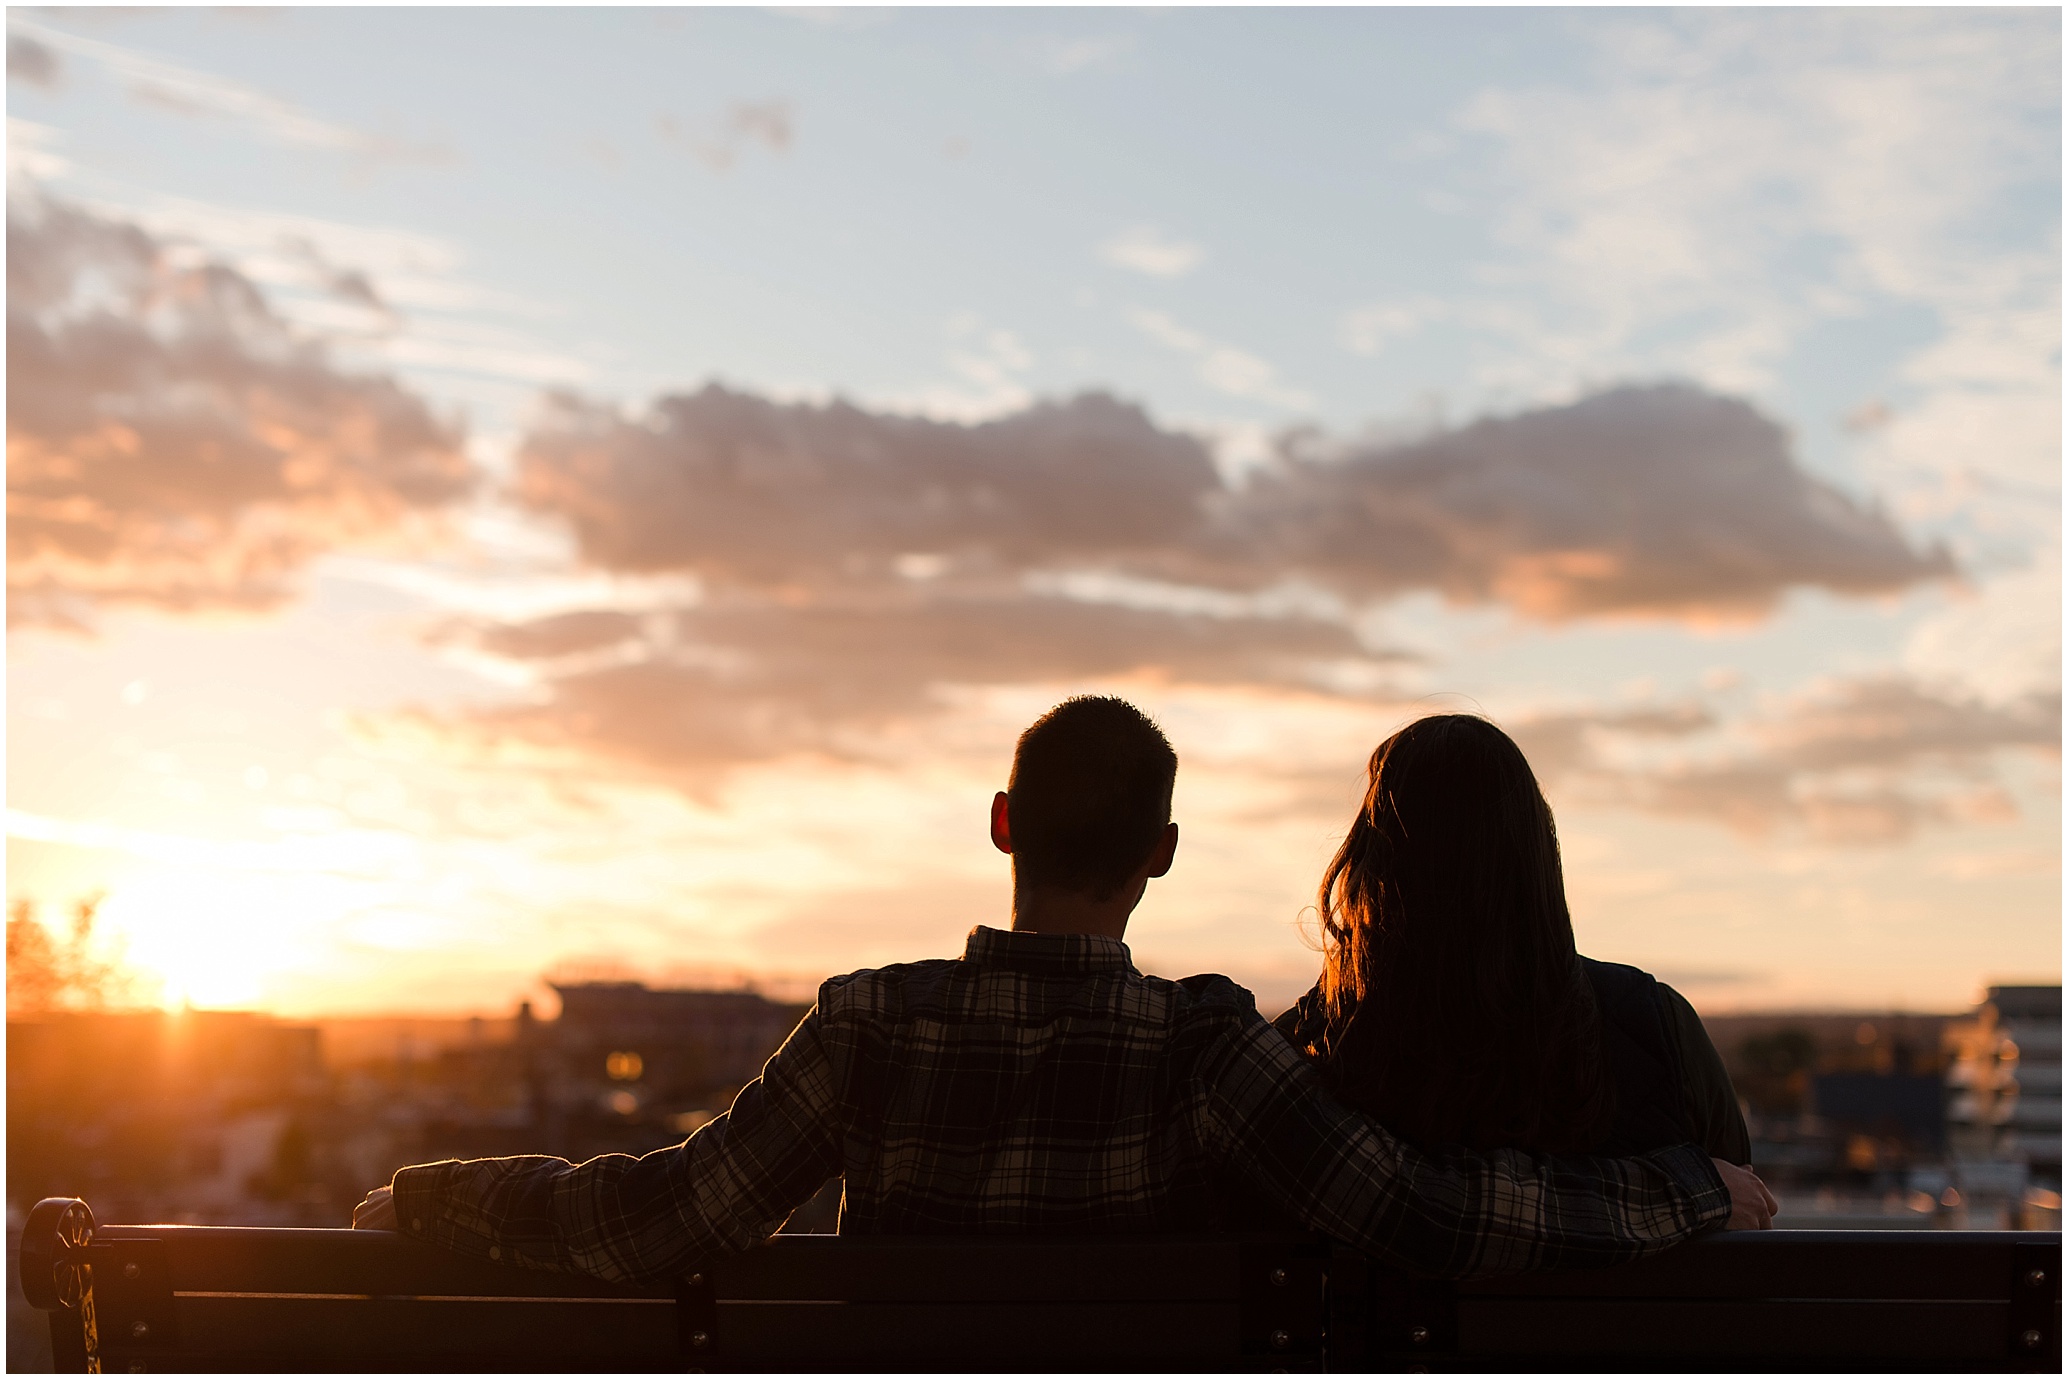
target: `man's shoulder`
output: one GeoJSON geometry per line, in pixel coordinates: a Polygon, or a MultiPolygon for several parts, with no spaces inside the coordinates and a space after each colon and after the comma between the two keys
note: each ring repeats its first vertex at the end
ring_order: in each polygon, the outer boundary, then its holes
{"type": "Polygon", "coordinates": [[[913,988],[934,988],[965,963],[961,959],[935,958],[862,969],[826,979],[819,988],[818,1005],[822,1018],[881,1015],[902,1008],[913,988]]]}

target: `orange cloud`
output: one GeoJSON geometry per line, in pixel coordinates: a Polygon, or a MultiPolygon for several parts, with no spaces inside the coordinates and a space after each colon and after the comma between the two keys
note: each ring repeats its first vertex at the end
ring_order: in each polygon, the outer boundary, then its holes
{"type": "Polygon", "coordinates": [[[1955,573],[1951,558],[1941,547],[1918,552],[1886,516],[1806,473],[1792,458],[1784,431],[1749,405],[1682,384],[1615,388],[1573,404],[1484,420],[1407,445],[1296,448],[1263,473],[1237,504],[1252,578],[1296,569],[1352,595],[1377,596],[1432,588],[1460,602],[1505,602],[1527,615],[1552,621],[1601,616],[1651,616],[1703,622],[1763,615],[1793,586],[1816,586],[1847,594],[1883,593],[1955,573]]]}
{"type": "Polygon", "coordinates": [[[1036,406],[1002,420],[966,425],[867,412],[849,405],[786,405],[713,386],[693,395],[663,398],[641,419],[565,395],[521,450],[517,493],[532,508],[568,519],[587,562],[632,571],[682,570],[761,588],[849,586],[854,582],[896,580],[902,557],[931,558],[930,568],[975,578],[1034,566],[1136,559],[1196,541],[1204,520],[1202,501],[1222,488],[1210,458],[1198,439],[1158,429],[1140,409],[1097,394],[1036,406]]]}
{"type": "Polygon", "coordinates": [[[483,711],[443,730],[480,748],[509,739],[581,759],[602,760],[623,773],[693,780],[742,762],[805,752],[848,759],[871,756],[873,734],[940,711],[939,686],[1094,680],[1149,673],[1194,683],[1298,683],[1302,668],[1318,659],[1364,656],[1347,628],[1317,620],[1179,615],[1053,597],[952,595],[890,591],[801,604],[753,596],[719,598],[702,607],[642,614],[589,611],[515,624],[455,624],[441,636],[478,654],[514,659],[532,668],[548,693],[535,702],[483,711]]]}
{"type": "Polygon", "coordinates": [[[181,267],[142,229],[53,201],[40,201],[8,215],[8,584],[10,621],[86,628],[96,607],[121,603],[179,610],[265,608],[290,596],[296,574],[322,551],[392,530],[414,513],[447,505],[469,493],[474,477],[458,432],[393,379],[343,372],[318,344],[294,338],[254,283],[221,264],[181,267]]]}
{"type": "Polygon", "coordinates": [[[1718,757],[1645,766],[1623,765],[1614,749],[1700,735],[1719,724],[1710,710],[1692,703],[1653,710],[1545,715],[1515,725],[1513,732],[1543,779],[1561,784],[1580,798],[1712,821],[1751,836],[1796,829],[1824,843],[1869,844],[1900,841],[1928,823],[2001,822],[2017,816],[2015,802],[1996,779],[2000,751],[2060,754],[2060,693],[2033,694],[2000,706],[1942,693],[1899,676],[1877,676],[1843,681],[1820,688],[1740,726],[1751,747],[1718,757]]]}
{"type": "Polygon", "coordinates": [[[1884,593],[1955,572],[1944,549],[1915,550],[1887,517],[1801,470],[1781,429],[1747,404],[1682,385],[1616,388],[1575,404],[1476,422],[1411,444],[1339,447],[1296,436],[1245,486],[1225,484],[1197,439],[1158,428],[1140,409],[1095,393],[972,426],[873,413],[848,405],[783,405],[716,387],[663,399],[637,420],[569,396],[524,447],[519,492],[530,505],[570,520],[587,561],[618,570],[676,569],[764,586],[887,577],[911,555],[972,575],[1093,565],[1229,588],[1257,589],[1299,574],[1358,600],[1432,589],[1464,602],[1503,602],[1541,619],[1640,615],[1705,621],[1765,613],[1789,587],[1811,585],[1851,594],[1884,593]]]}

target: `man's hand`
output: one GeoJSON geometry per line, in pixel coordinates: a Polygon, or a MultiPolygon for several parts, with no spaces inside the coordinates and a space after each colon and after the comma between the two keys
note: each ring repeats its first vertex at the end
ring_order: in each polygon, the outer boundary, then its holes
{"type": "Polygon", "coordinates": [[[1737,1167],[1719,1159],[1712,1159],[1730,1194],[1732,1211],[1724,1230],[1762,1230],[1771,1228],[1773,1215],[1778,1211],[1778,1203],[1761,1179],[1749,1167],[1737,1167]]]}
{"type": "MultiPolygon", "coordinates": [[[[393,1231],[399,1229],[391,1187],[384,1186],[373,1190],[353,1209],[352,1228],[393,1231]]],[[[1737,1219],[1734,1209],[1732,1224],[1736,1225],[1737,1219]]],[[[1736,1192],[1734,1188],[1733,1199],[1735,1208],[1736,1192]]]]}

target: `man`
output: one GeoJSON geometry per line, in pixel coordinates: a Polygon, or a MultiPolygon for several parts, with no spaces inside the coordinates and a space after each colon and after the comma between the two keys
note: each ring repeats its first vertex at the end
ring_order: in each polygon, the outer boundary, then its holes
{"type": "Polygon", "coordinates": [[[1177,758],[1156,726],[1124,700],[1081,696],[1052,709],[1021,736],[1008,788],[992,802],[992,840],[1014,859],[1012,930],[973,929],[964,956],[856,972],[824,983],[817,1004],[730,1109],[680,1145],[643,1156],[605,1155],[579,1165],[541,1155],[406,1167],[355,1212],[355,1225],[392,1228],[471,1255],[617,1280],[662,1281],[705,1259],[759,1243],[830,1177],[844,1175],[843,1233],[1028,1233],[1199,1230],[1216,1221],[1217,1184],[1232,1176],[1297,1220],[1399,1267],[1445,1277],[1617,1262],[1666,1247],[1710,1226],[1768,1226],[1774,1203],[1756,1177],[1683,1145],[1628,1161],[1416,1150],[1335,1101],[1239,986],[1217,975],[1170,981],[1137,974],[1121,936],[1149,881],[1170,870],[1179,834],[1169,812],[1177,758]]]}

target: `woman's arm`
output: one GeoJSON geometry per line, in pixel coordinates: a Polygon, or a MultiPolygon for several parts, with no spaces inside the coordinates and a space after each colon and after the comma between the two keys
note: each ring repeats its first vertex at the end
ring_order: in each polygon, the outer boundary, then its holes
{"type": "Polygon", "coordinates": [[[1740,1166],[1751,1164],[1751,1141],[1731,1079],[1698,1014],[1680,993],[1663,982],[1658,984],[1667,1011],[1669,1031],[1677,1046],[1687,1115],[1697,1142],[1712,1156],[1740,1166]]]}

